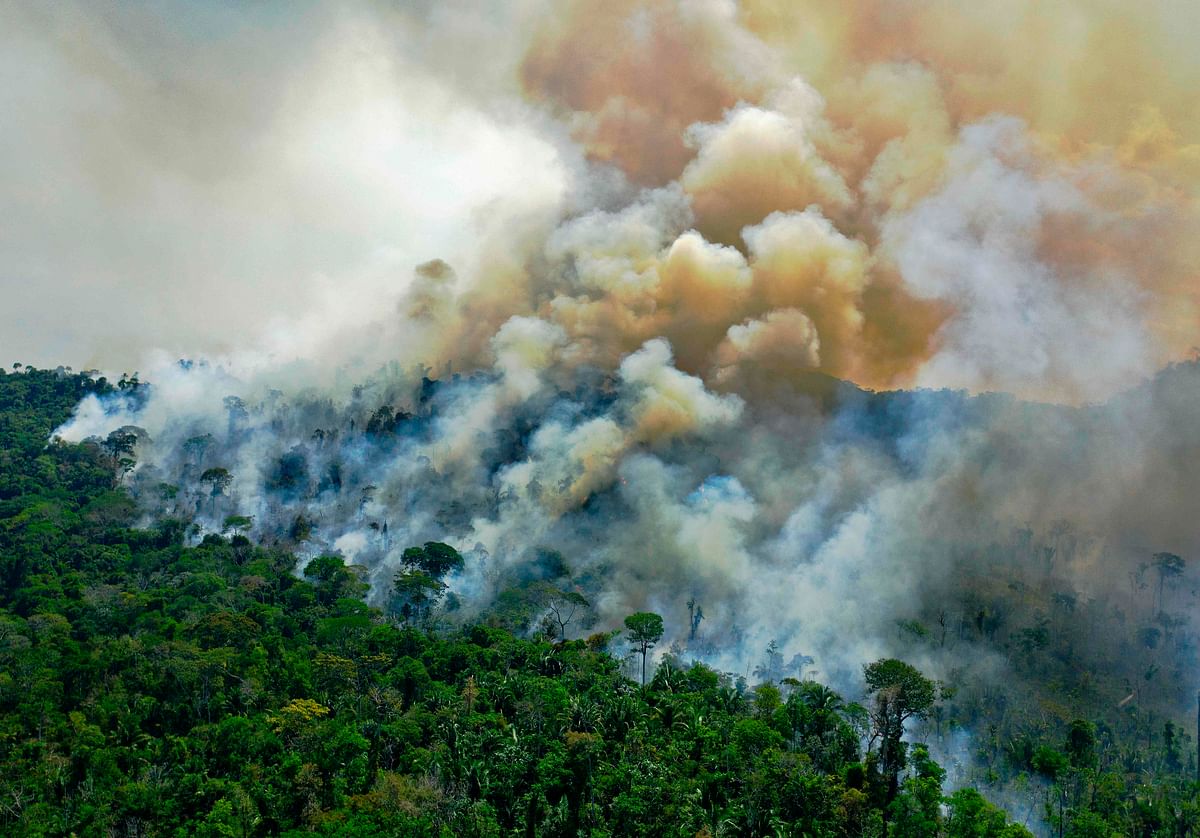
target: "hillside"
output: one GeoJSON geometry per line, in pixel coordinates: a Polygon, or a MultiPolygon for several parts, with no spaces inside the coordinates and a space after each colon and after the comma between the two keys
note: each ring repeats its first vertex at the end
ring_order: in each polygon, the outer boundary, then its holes
{"type": "MultiPolygon", "coordinates": [[[[3,558],[2,735],[3,821],[7,834],[262,835],[879,835],[886,820],[889,836],[1017,836],[1025,833],[974,792],[943,789],[944,772],[918,744],[887,756],[886,704],[862,682],[855,696],[841,697],[817,681],[784,676],[782,656],[772,649],[750,681],[668,653],[644,690],[621,662],[627,637],[599,633],[584,640],[552,640],[533,626],[518,636],[507,630],[536,613],[546,579],[518,586],[472,624],[394,603],[393,617],[364,603],[362,573],[333,557],[309,561],[301,574],[287,549],[257,546],[244,536],[209,534],[195,547],[184,546],[188,522],[168,516],[149,529],[130,528],[138,513],[124,491],[120,453],[94,443],[44,445],[83,393],[109,391],[108,383],[63,372],[32,371],[0,377],[0,554],[3,558]]],[[[944,752],[943,729],[967,724],[983,767],[974,774],[1036,829],[1043,810],[1070,835],[1183,835],[1195,828],[1194,759],[1186,732],[1129,704],[1115,726],[1102,670],[1089,690],[1063,683],[1064,671],[1081,667],[1064,651],[1090,609],[1059,606],[1052,623],[1031,631],[997,627],[995,604],[974,624],[931,629],[918,618],[898,629],[914,646],[991,645],[1017,657],[1023,686],[1005,694],[974,683],[930,685],[932,703],[908,722],[909,733],[944,752]],[[1061,724],[1071,709],[1084,716],[1061,724]]],[[[1033,611],[1046,603],[983,572],[960,581],[961,595],[993,603],[1020,598],[1033,611]]],[[[448,569],[424,564],[434,581],[448,569]]]]}

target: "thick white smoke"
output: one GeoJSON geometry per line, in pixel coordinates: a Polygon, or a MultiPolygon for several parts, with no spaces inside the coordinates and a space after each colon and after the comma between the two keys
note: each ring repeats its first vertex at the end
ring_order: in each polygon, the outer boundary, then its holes
{"type": "MultiPolygon", "coordinates": [[[[640,0],[448,3],[172,8],[173,14],[89,4],[0,9],[0,65],[19,81],[0,93],[0,215],[1,332],[31,360],[139,368],[149,390],[83,402],[59,435],[77,441],[132,424],[144,430],[127,483],[147,517],[184,516],[209,533],[235,515],[251,517],[251,536],[311,556],[332,550],[365,567],[382,602],[405,547],[437,539],[462,549],[468,566],[451,581],[465,619],[482,614],[506,588],[541,574],[548,551],[560,551],[604,630],[639,608],[663,613],[670,643],[735,672],[750,673],[771,639],[806,672],[855,691],[864,661],[894,653],[957,683],[995,684],[1016,665],[1006,637],[1046,616],[1008,602],[1049,586],[1068,603],[1120,610],[1128,630],[1155,618],[1137,584],[1139,565],[1158,549],[1192,556],[1200,378],[1189,364],[1144,381],[1195,343],[1200,122],[1194,107],[1196,56],[1180,46],[1171,2],[1131,19],[1108,3],[929,4],[640,0]],[[690,626],[688,601],[703,605],[704,622],[690,626]]],[[[1163,690],[1169,704],[1193,674],[1180,653],[1191,630],[1185,616],[1163,690]]],[[[1079,655],[1135,657],[1114,631],[1079,642],[1079,655]]]]}

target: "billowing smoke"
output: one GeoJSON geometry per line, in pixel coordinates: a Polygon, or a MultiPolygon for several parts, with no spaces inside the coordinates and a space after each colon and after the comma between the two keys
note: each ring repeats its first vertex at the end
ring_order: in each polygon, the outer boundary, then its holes
{"type": "MultiPolygon", "coordinates": [[[[153,371],[149,393],[86,400],[61,435],[81,439],[133,424],[145,429],[128,484],[151,518],[166,515],[194,519],[204,532],[221,531],[231,516],[248,516],[256,539],[293,545],[304,557],[334,551],[367,568],[382,602],[405,547],[431,540],[448,541],[468,556],[467,568],[453,583],[469,618],[532,571],[545,551],[559,551],[593,602],[601,628],[638,609],[668,614],[671,639],[738,671],[775,639],[792,655],[810,655],[834,682],[853,684],[861,661],[892,651],[896,622],[949,611],[956,626],[975,618],[974,605],[959,598],[989,574],[1058,586],[1073,597],[1126,599],[1130,575],[1159,548],[1188,553],[1199,547],[1187,506],[1200,486],[1192,464],[1200,439],[1193,417],[1200,406],[1200,370],[1187,364],[1100,407],[1074,408],[944,391],[874,394],[815,378],[808,389],[778,385],[771,399],[716,392],[676,367],[668,342],[656,338],[624,357],[615,370],[578,366],[564,333],[535,318],[512,318],[496,333],[488,369],[433,381],[417,370],[384,369],[340,400],[318,391],[285,395],[255,390],[212,367],[167,365],[153,371]],[[707,619],[697,636],[684,616],[688,599],[701,603],[707,619]],[[1061,555],[1053,576],[1041,564],[1047,545],[1061,555]],[[230,484],[219,488],[206,473],[227,469],[230,484]]],[[[931,655],[925,664],[938,673],[957,661],[931,655]]]]}
{"type": "Polygon", "coordinates": [[[908,653],[937,675],[961,665],[992,674],[1011,664],[997,655],[941,656],[957,637],[999,631],[995,606],[955,598],[1001,564],[1014,584],[1057,584],[1066,598],[1139,597],[1138,564],[1155,551],[1195,552],[1197,370],[1183,365],[1146,381],[1196,342],[1200,63],[1188,39],[1200,11],[1164,0],[1125,9],[1101,2],[945,4],[747,0],[529,0],[479,14],[472,4],[355,5],[341,12],[261,6],[250,19],[189,7],[188,28],[89,5],[4,14],[27,71],[0,106],[22,145],[3,159],[23,174],[0,202],[39,200],[36,214],[7,212],[44,233],[57,224],[69,246],[15,233],[1,239],[9,315],[46,328],[13,288],[30,281],[114,291],[64,348],[87,359],[137,354],[149,390],[83,403],[61,436],[79,440],[131,424],[144,429],[127,483],[150,515],[186,515],[213,532],[230,516],[250,516],[255,537],[297,545],[303,555],[333,550],[368,568],[382,598],[404,548],[436,538],[461,548],[469,561],[453,585],[471,615],[555,550],[563,554],[605,628],[637,608],[666,614],[670,639],[740,672],[772,638],[837,683],[853,683],[860,663],[898,648],[897,621],[939,619],[941,644],[908,653]],[[71,133],[34,145],[68,119],[106,126],[83,159],[71,133]],[[704,605],[700,629],[688,625],[688,600],[704,605]],[[30,103],[49,88],[53,115],[30,103]],[[37,171],[62,173],[37,187],[37,171]]]}

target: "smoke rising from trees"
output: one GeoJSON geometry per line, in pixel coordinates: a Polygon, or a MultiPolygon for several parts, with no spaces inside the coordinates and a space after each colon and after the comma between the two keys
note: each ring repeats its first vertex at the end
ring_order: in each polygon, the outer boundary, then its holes
{"type": "MultiPolygon", "coordinates": [[[[535,569],[539,550],[561,552],[604,628],[639,610],[666,615],[664,643],[689,643],[688,601],[701,603],[705,619],[689,647],[740,671],[774,639],[789,659],[808,656],[834,683],[857,679],[861,664],[901,650],[935,676],[961,666],[995,679],[1016,659],[943,654],[959,638],[1034,628],[1036,617],[955,600],[956,582],[1000,563],[1024,585],[1054,584],[1080,602],[1103,597],[1150,621],[1157,610],[1129,575],[1158,551],[1193,556],[1196,369],[1184,365],[1140,384],[1192,347],[1196,323],[1198,130],[1192,98],[1200,67],[1181,35],[1194,12],[1164,1],[1129,13],[1091,2],[952,6],[644,0],[513,3],[481,15],[458,3],[289,9],[265,4],[247,19],[195,8],[181,19],[84,5],[2,12],[23,80],[0,105],[15,133],[4,142],[5,214],[19,220],[1,239],[7,334],[34,355],[136,365],[150,388],[83,403],[60,435],[73,440],[137,426],[136,464],[124,478],[150,516],[187,514],[211,532],[242,516],[257,539],[297,542],[310,557],[335,550],[364,567],[382,598],[409,546],[446,541],[468,557],[449,584],[469,615],[535,569]],[[916,651],[897,623],[944,613],[941,641],[916,651]],[[49,313],[28,298],[34,284],[55,304],[49,313]]],[[[1161,599],[1181,609],[1189,587],[1173,576],[1161,599]]]]}

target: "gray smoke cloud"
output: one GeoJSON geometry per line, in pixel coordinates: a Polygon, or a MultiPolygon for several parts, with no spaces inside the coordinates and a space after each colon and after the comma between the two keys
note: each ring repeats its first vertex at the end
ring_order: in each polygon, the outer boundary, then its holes
{"type": "Polygon", "coordinates": [[[1158,598],[1147,561],[1159,549],[1195,556],[1196,366],[1160,371],[1194,344],[1198,154],[1193,52],[1180,49],[1170,2],[1134,22],[1081,0],[1045,10],[892,7],[904,44],[879,28],[879,0],[843,4],[649,0],[547,2],[217,6],[9,5],[0,10],[0,65],[15,82],[0,93],[0,215],[0,332],[22,360],[140,370],[148,391],[83,402],[58,435],[78,441],[132,425],[144,430],[127,484],[151,521],[179,515],[214,533],[230,515],[251,516],[253,537],[294,547],[303,559],[333,551],[366,568],[382,603],[404,547],[439,539],[463,550],[468,566],[450,581],[465,620],[482,613],[507,586],[537,574],[546,550],[563,553],[606,630],[637,608],[665,614],[669,646],[748,675],[772,639],[797,666],[853,693],[866,660],[900,654],[933,675],[976,687],[958,699],[968,719],[993,689],[1021,689],[1021,630],[1043,624],[1073,630],[1043,605],[1048,591],[1100,627],[1075,647],[1082,667],[1111,660],[1131,680],[1146,653],[1163,663],[1162,706],[1178,709],[1193,678],[1192,573],[1158,598]],[[1068,50],[1079,20],[1135,33],[1116,51],[1102,39],[1068,50]],[[1167,613],[1170,637],[1147,652],[1128,639],[1158,626],[1167,613]],[[204,471],[227,468],[231,484],[216,495],[204,471]],[[1025,66],[1011,63],[1032,39],[1046,46],[1025,66]],[[706,618],[692,637],[687,601],[701,602],[706,618]]]}
{"type": "Polygon", "coordinates": [[[382,4],[263,3],[252,7],[183,3],[133,5],[68,1],[54,4],[6,3],[0,11],[0,63],[7,81],[1,94],[0,213],[6,220],[0,232],[0,330],[13,361],[136,368],[153,349],[213,355],[253,352],[276,365],[336,352],[341,362],[370,348],[354,345],[351,326],[388,308],[407,282],[414,264],[448,253],[469,260],[473,240],[487,224],[557,208],[567,179],[555,137],[518,113],[501,114],[423,59],[446,44],[438,29],[453,26],[458,39],[469,18],[434,14],[419,28],[382,4]]]}
{"type": "MultiPolygon", "coordinates": [[[[669,344],[656,338],[626,357],[615,371],[575,368],[564,334],[531,317],[506,322],[493,341],[494,363],[473,375],[421,383],[421,369],[383,371],[342,401],[322,393],[264,394],[212,367],[162,368],[144,401],[124,396],[86,400],[60,435],[79,440],[132,424],[145,430],[129,485],[151,517],[184,514],[214,532],[230,514],[251,516],[255,538],[288,543],[297,515],[313,524],[313,536],[296,546],[303,557],[334,551],[370,569],[377,596],[384,597],[403,548],[429,540],[447,540],[470,557],[465,573],[452,581],[470,617],[530,569],[540,550],[560,550],[595,602],[599,626],[614,626],[631,610],[652,609],[668,615],[669,640],[688,644],[686,600],[702,602],[707,620],[689,650],[739,672],[774,638],[789,655],[810,655],[833,682],[852,689],[862,661],[901,651],[944,677],[967,663],[943,647],[916,647],[896,633],[896,622],[950,612],[953,632],[975,617],[963,595],[991,577],[1055,586],[1081,600],[1102,599],[1135,613],[1151,606],[1129,583],[1130,572],[1160,548],[1188,554],[1198,546],[1186,513],[1197,479],[1180,451],[1200,447],[1190,415],[1200,404],[1198,373],[1190,364],[1098,407],[1071,408],[944,391],[872,394],[846,386],[822,401],[800,390],[770,401],[716,393],[674,366],[669,344]],[[213,466],[229,469],[233,484],[217,497],[199,475],[213,466]],[[1044,567],[1045,548],[1057,549],[1058,565],[1044,567]],[[169,500],[160,493],[164,482],[180,488],[169,500]]],[[[985,658],[968,664],[991,673],[1007,663],[985,658]]]]}

